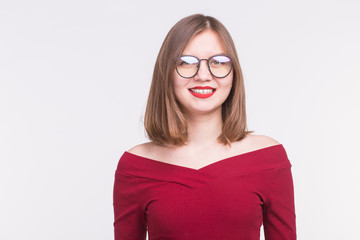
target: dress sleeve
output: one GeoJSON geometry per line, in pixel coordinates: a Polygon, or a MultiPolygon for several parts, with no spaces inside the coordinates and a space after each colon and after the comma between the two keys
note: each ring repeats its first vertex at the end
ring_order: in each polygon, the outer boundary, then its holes
{"type": "Polygon", "coordinates": [[[296,240],[296,221],[294,202],[294,195],[293,182],[291,170],[291,165],[289,166],[280,168],[273,170],[270,176],[268,188],[268,194],[267,198],[264,203],[263,210],[263,221],[265,240],[296,240]]]}
{"type": "Polygon", "coordinates": [[[140,205],[138,201],[138,195],[136,187],[136,177],[127,174],[117,170],[115,174],[115,179],[113,193],[114,221],[114,230],[115,240],[146,240],[146,225],[145,214],[140,205]]]}

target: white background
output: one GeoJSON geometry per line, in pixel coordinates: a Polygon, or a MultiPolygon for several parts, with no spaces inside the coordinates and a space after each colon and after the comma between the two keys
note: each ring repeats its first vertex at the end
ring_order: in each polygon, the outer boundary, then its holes
{"type": "Polygon", "coordinates": [[[356,0],[298,1],[281,0],[243,1],[187,1],[92,1],[87,0],[39,1],[13,1],[0,2],[0,239],[9,240],[29,239],[33,240],[96,239],[113,239],[113,225],[112,190],[116,165],[122,153],[136,144],[146,141],[142,121],[155,60],[165,35],[178,20],[193,13],[202,13],[216,17],[227,27],[235,41],[245,78],[249,130],[255,130],[255,134],[270,136],[283,144],[291,161],[294,181],[298,240],[324,239],[329,240],[360,239],[359,224],[359,188],[360,78],[360,2],[356,0]]]}

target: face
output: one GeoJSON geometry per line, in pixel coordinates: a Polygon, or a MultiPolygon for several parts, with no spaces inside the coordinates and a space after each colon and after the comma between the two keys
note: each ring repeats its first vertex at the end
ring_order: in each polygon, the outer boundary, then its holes
{"type": "MultiPolygon", "coordinates": [[[[223,78],[214,77],[210,72],[206,61],[200,61],[200,67],[196,75],[191,78],[185,78],[180,76],[175,69],[173,77],[173,88],[175,96],[182,110],[186,114],[204,114],[217,112],[221,113],[221,106],[227,98],[231,89],[233,78],[233,70],[231,70],[230,74],[223,78]],[[203,90],[197,90],[199,89],[205,89],[203,90]]],[[[211,30],[205,30],[194,37],[187,45],[182,55],[191,55],[196,57],[199,59],[208,59],[213,56],[218,55],[226,55],[224,46],[220,38],[217,33],[211,30]]]]}

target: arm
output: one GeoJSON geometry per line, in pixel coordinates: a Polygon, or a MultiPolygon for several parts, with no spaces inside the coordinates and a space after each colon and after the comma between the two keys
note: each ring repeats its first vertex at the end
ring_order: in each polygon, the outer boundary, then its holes
{"type": "Polygon", "coordinates": [[[267,198],[264,204],[263,209],[263,216],[264,234],[266,240],[296,240],[296,221],[294,202],[294,198],[293,181],[291,171],[291,166],[273,170],[270,176],[268,190],[267,198]]]}
{"type": "Polygon", "coordinates": [[[144,211],[142,210],[137,198],[137,191],[136,186],[135,177],[128,175],[117,170],[115,174],[115,179],[113,195],[114,219],[114,228],[115,240],[146,240],[146,223],[144,211]]]}

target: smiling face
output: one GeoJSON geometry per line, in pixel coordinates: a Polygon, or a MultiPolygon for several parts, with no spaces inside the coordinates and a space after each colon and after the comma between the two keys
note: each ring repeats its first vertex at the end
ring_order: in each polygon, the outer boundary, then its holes
{"type": "MultiPolygon", "coordinates": [[[[175,96],[182,110],[186,114],[201,114],[212,113],[218,111],[221,115],[221,107],[228,96],[232,87],[233,75],[233,71],[231,70],[230,74],[223,78],[214,77],[210,72],[206,61],[200,61],[200,68],[195,76],[191,78],[185,78],[180,76],[175,69],[173,76],[173,88],[175,96]]],[[[208,59],[213,56],[218,55],[226,55],[225,49],[220,37],[219,37],[217,33],[212,30],[205,30],[191,39],[181,55],[191,55],[196,57],[199,59],[208,59]]]]}

